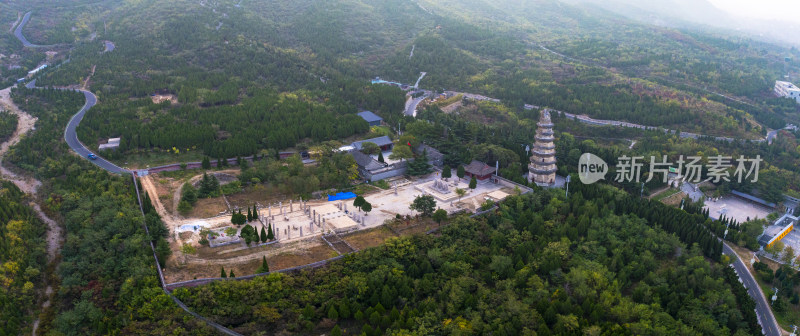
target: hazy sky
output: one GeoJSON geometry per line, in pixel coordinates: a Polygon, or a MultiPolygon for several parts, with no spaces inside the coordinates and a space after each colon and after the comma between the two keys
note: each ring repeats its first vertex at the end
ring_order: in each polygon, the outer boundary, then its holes
{"type": "Polygon", "coordinates": [[[738,16],[749,17],[763,19],[775,19],[800,23],[800,1],[796,0],[708,0],[719,8],[738,16]]]}

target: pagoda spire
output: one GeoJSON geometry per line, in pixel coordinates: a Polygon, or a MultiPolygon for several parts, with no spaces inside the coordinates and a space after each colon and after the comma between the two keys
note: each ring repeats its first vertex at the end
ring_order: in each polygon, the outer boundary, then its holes
{"type": "Polygon", "coordinates": [[[557,168],[555,154],[554,135],[553,128],[554,124],[551,122],[549,109],[545,109],[541,112],[535,137],[535,143],[531,151],[530,162],[528,166],[529,173],[527,180],[541,186],[551,186],[555,184],[556,174],[557,168]]]}

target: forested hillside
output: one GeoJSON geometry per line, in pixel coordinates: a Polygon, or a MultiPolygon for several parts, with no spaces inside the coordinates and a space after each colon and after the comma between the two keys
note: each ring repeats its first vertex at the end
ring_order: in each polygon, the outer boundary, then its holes
{"type": "Polygon", "coordinates": [[[180,149],[199,150],[212,157],[254,154],[264,149],[284,149],[300,143],[345,138],[366,132],[352,114],[361,109],[377,110],[386,120],[395,120],[402,109],[403,94],[398,90],[377,89],[366,81],[376,76],[412,84],[425,71],[422,87],[437,90],[461,90],[501,98],[512,109],[525,103],[548,106],[579,114],[682,129],[702,133],[753,138],[761,136],[762,126],[775,128],[798,118],[796,107],[768,97],[772,81],[783,69],[781,52],[790,52],[756,42],[646,26],[597,10],[591,12],[553,1],[509,2],[490,3],[479,0],[434,3],[401,1],[341,0],[325,3],[301,1],[263,7],[232,1],[197,2],[184,0],[165,3],[150,1],[110,4],[107,10],[84,13],[99,37],[93,42],[81,38],[70,52],[70,62],[44,74],[39,85],[70,85],[81,82],[95,69],[89,83],[102,101],[79,130],[81,140],[93,147],[108,137],[122,137],[122,155],[180,149]],[[704,91],[704,87],[739,97],[757,105],[739,104],[704,91]],[[114,41],[116,50],[104,52],[100,39],[114,41]],[[170,103],[152,104],[150,95],[170,97],[170,103]],[[310,125],[307,120],[324,120],[323,125],[310,125]],[[561,57],[542,47],[567,55],[561,57]]]}
{"type": "Polygon", "coordinates": [[[47,261],[44,236],[47,226],[38,219],[32,209],[27,205],[28,199],[12,182],[0,180],[0,320],[4,321],[0,326],[0,334],[7,335],[13,335],[29,326],[31,322],[31,312],[35,310],[38,299],[41,295],[41,283],[45,273],[45,268],[47,261]]]}
{"type": "MultiPolygon", "coordinates": [[[[794,102],[771,96],[773,80],[799,74],[799,51],[720,33],[650,26],[599,9],[578,7],[555,0],[308,0],[267,2],[231,0],[11,0],[0,3],[0,82],[8,86],[42,63],[51,65],[35,77],[38,86],[85,87],[99,99],[78,127],[79,139],[93,151],[107,138],[122,137],[119,151],[101,154],[131,169],[151,165],[150,154],[159,153],[171,162],[271,154],[287,149],[333,148],[356,139],[402,132],[402,141],[429,144],[444,154],[444,163],[455,167],[477,160],[500,163],[500,176],[522,183],[540,111],[529,104],[595,117],[739,139],[761,139],[769,129],[800,121],[800,110],[794,102]],[[412,84],[426,71],[419,88],[437,92],[452,90],[490,96],[500,102],[453,98],[454,110],[427,101],[413,118],[402,114],[407,95],[398,87],[369,84],[374,77],[412,84]],[[52,48],[26,48],[8,31],[29,10],[33,17],[22,31],[33,44],[59,44],[52,48]],[[392,127],[371,128],[356,112],[374,110],[392,127]]],[[[598,186],[572,185],[568,200],[561,191],[540,190],[508,199],[495,210],[479,218],[455,217],[438,233],[390,240],[384,245],[352,254],[327,267],[293,274],[273,274],[250,281],[224,281],[174,292],[195,311],[244,334],[380,335],[385,334],[617,335],[623,334],[748,335],[759,333],[753,304],[723,255],[721,243],[708,229],[721,230],[691,204],[684,211],[629,195],[663,187],[657,180],[643,186],[629,182],[598,186]]],[[[130,176],[113,176],[72,153],[63,141],[66,122],[85,102],[82,94],[68,90],[13,88],[11,96],[20,109],[38,118],[35,129],[10,150],[2,162],[44,182],[35,197],[64,225],[65,239],[52,278],[51,306],[40,314],[39,335],[212,334],[208,326],[182,311],[160,287],[149,242],[164,261],[169,254],[168,231],[148,200],[142,217],[130,176]]],[[[773,144],[684,138],[658,131],[587,126],[554,113],[560,175],[574,173],[580,153],[593,152],[613,165],[619,155],[697,155],[762,156],[765,160],[758,184],[719,183],[719,190],[739,189],[776,202],[786,193],[800,196],[800,134],[783,131],[773,144]]],[[[44,227],[31,213],[21,192],[8,183],[0,184],[0,322],[0,335],[27,332],[38,306],[34,294],[45,273],[44,227]]],[[[352,188],[356,167],[350,155],[336,154],[305,167],[300,159],[258,161],[238,177],[243,184],[265,182],[278,191],[306,196],[329,187],[352,188]]],[[[0,141],[9,136],[16,125],[13,115],[1,113],[0,141]]]]}
{"type": "MultiPolygon", "coordinates": [[[[83,94],[68,91],[18,89],[13,94],[14,102],[22,109],[38,118],[36,131],[13,147],[8,160],[47,182],[42,191],[45,206],[63,218],[66,238],[60,254],[61,262],[57,270],[58,282],[55,286],[55,302],[45,313],[38,332],[72,335],[129,333],[140,334],[178,333],[207,334],[206,326],[192,319],[176,306],[160,287],[148,240],[153,240],[161,251],[169,252],[165,239],[166,230],[158,217],[146,219],[152,236],[146,235],[130,176],[114,176],[69,153],[63,138],[63,130],[69,118],[83,103],[83,94]]],[[[20,232],[19,221],[11,220],[7,235],[0,244],[22,266],[31,265],[25,269],[9,268],[13,273],[5,275],[14,280],[9,284],[21,287],[45,265],[43,243],[44,225],[40,223],[20,232]]],[[[11,296],[25,305],[15,305],[10,301],[0,303],[11,312],[22,312],[32,298],[11,296]]],[[[15,210],[14,203],[9,204],[8,218],[35,222],[27,211],[15,210]]],[[[9,316],[9,321],[17,321],[15,325],[6,324],[13,330],[21,325],[22,317],[18,314],[9,316]]],[[[19,197],[19,192],[7,188],[10,197],[19,197]]],[[[18,294],[30,293],[24,290],[18,294]]]]}
{"type": "Polygon", "coordinates": [[[611,189],[588,187],[565,200],[562,193],[540,192],[507,200],[497,213],[476,220],[461,217],[435,235],[393,239],[384,246],[360,252],[326,268],[289,275],[275,274],[249,281],[218,282],[204,287],[176,290],[176,294],[201,313],[246,334],[302,333],[307,334],[498,334],[502,335],[625,334],[751,335],[758,327],[750,300],[728,267],[705,258],[719,259],[718,243],[699,225],[705,217],[638,201],[611,189]],[[681,232],[682,240],[669,232],[681,232]]]}

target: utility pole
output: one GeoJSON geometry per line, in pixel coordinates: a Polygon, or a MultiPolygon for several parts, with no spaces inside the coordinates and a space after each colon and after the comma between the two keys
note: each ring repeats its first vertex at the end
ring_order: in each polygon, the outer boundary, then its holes
{"type": "Polygon", "coordinates": [[[774,292],[773,296],[771,298],[772,303],[774,306],[776,299],[777,301],[777,296],[778,290],[777,288],[773,288],[774,292]]]}
{"type": "Polygon", "coordinates": [[[565,197],[568,198],[569,186],[569,184],[571,180],[571,175],[567,175],[565,180],[566,184],[566,186],[565,197]]]}

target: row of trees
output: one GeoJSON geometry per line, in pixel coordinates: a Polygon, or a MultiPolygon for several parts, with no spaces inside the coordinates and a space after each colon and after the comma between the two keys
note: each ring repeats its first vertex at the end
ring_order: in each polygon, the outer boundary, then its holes
{"type": "Polygon", "coordinates": [[[271,224],[270,223],[266,229],[262,226],[259,234],[258,230],[248,224],[240,231],[240,236],[245,239],[245,243],[249,246],[251,242],[257,243],[265,243],[274,240],[275,238],[274,232],[271,224]]]}

